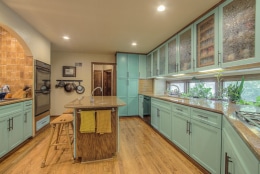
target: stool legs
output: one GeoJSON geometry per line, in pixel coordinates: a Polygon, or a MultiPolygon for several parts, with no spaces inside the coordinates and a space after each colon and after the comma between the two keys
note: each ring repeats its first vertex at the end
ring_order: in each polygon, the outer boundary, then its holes
{"type": "Polygon", "coordinates": [[[55,130],[56,125],[54,124],[50,127],[52,127],[51,130],[51,134],[47,148],[44,158],[43,162],[42,160],[41,168],[45,167],[45,164],[48,153],[51,145],[52,140],[55,130]]]}
{"type": "Polygon", "coordinates": [[[65,129],[67,138],[67,140],[71,153],[73,162],[74,164],[74,156],[72,148],[72,146],[69,133],[69,123],[66,123],[65,125],[65,129]]]}

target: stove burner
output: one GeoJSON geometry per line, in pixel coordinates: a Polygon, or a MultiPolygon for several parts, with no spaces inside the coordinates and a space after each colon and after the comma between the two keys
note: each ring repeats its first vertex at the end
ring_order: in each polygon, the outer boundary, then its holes
{"type": "Polygon", "coordinates": [[[236,115],[241,119],[247,123],[253,126],[255,126],[259,128],[260,128],[260,113],[258,112],[252,112],[240,111],[236,111],[236,115]]]}

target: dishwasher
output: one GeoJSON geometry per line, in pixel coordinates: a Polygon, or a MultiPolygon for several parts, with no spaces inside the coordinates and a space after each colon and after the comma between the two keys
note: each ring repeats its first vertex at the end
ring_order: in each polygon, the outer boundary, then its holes
{"type": "Polygon", "coordinates": [[[150,115],[151,109],[151,97],[147,96],[144,96],[143,107],[143,115],[146,116],[150,115]]]}

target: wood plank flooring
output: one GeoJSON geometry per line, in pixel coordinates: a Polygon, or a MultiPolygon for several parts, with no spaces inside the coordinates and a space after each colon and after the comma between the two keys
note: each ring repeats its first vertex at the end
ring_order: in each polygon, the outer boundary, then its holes
{"type": "Polygon", "coordinates": [[[68,149],[62,150],[54,150],[54,148],[50,148],[50,154],[47,159],[45,168],[41,168],[41,163],[45,153],[46,146],[48,142],[50,131],[50,127],[31,140],[17,151],[0,163],[0,174],[81,174],[85,173],[92,174],[200,174],[204,173],[201,171],[189,161],[171,145],[155,132],[154,130],[138,117],[128,117],[126,118],[120,118],[120,139],[119,152],[116,157],[112,159],[89,163],[81,163],[77,162],[72,164],[68,149]]]}

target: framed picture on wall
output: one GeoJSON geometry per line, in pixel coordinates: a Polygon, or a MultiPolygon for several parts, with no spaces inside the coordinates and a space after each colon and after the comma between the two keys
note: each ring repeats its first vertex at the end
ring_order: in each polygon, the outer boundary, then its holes
{"type": "Polygon", "coordinates": [[[63,66],[63,77],[76,77],[76,67],[72,66],[63,66]]]}

